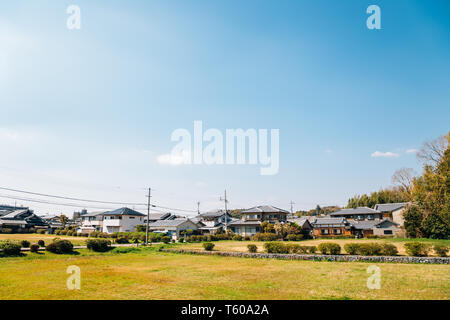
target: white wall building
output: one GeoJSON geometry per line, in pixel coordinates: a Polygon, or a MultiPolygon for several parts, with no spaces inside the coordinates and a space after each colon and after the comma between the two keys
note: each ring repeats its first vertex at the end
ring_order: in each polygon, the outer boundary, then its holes
{"type": "Polygon", "coordinates": [[[144,224],[144,219],[147,215],[125,207],[111,211],[103,213],[102,230],[104,232],[110,234],[117,232],[134,232],[137,225],[144,224]]]}

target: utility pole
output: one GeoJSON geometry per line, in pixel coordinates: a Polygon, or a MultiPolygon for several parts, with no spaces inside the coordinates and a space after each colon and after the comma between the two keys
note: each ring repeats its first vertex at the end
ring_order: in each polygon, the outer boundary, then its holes
{"type": "Polygon", "coordinates": [[[296,203],[291,200],[290,205],[291,211],[292,216],[293,214],[293,204],[294,204],[296,203]]]}
{"type": "Polygon", "coordinates": [[[199,211],[200,203],[201,202],[197,202],[198,210],[198,215],[200,215],[200,209],[199,211]]]}
{"type": "Polygon", "coordinates": [[[150,207],[151,189],[151,188],[148,189],[148,193],[147,212],[146,231],[146,239],[145,243],[147,247],[148,244],[149,230],[149,225],[150,207]]]}
{"type": "Polygon", "coordinates": [[[224,192],[224,198],[220,197],[220,200],[223,201],[224,201],[225,211],[225,234],[227,231],[227,222],[228,218],[227,205],[228,199],[227,201],[226,189],[224,192]]]}

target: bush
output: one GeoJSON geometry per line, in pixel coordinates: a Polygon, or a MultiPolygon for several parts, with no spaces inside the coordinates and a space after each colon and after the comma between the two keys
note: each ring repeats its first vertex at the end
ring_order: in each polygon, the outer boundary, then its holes
{"type": "Polygon", "coordinates": [[[22,240],[20,243],[21,247],[25,248],[29,248],[30,246],[30,242],[26,240],[22,240]]]}
{"type": "Polygon", "coordinates": [[[44,229],[38,229],[37,232],[37,234],[45,234],[46,230],[44,229]]]}
{"type": "Polygon", "coordinates": [[[253,244],[249,244],[248,246],[247,244],[248,251],[252,253],[256,253],[257,251],[257,246],[253,244]]]}
{"type": "Polygon", "coordinates": [[[359,250],[358,254],[366,256],[376,256],[381,255],[382,248],[380,244],[376,243],[361,243],[363,244],[359,244],[359,250]]]}
{"type": "Polygon", "coordinates": [[[280,242],[268,242],[264,244],[264,249],[269,253],[286,253],[286,249],[284,244],[280,242]]]}
{"type": "Polygon", "coordinates": [[[90,250],[97,252],[104,252],[108,251],[111,247],[111,243],[109,240],[101,239],[90,239],[86,241],[87,248],[90,250]]]}
{"type": "Polygon", "coordinates": [[[344,250],[350,255],[355,255],[359,254],[359,250],[360,244],[354,243],[349,243],[344,245],[344,250]]]}
{"type": "Polygon", "coordinates": [[[203,248],[207,251],[212,251],[215,245],[216,244],[214,244],[210,242],[206,242],[204,243],[203,244],[203,248]]]}
{"type": "Polygon", "coordinates": [[[71,253],[73,252],[73,245],[70,241],[66,240],[57,240],[53,242],[46,246],[46,251],[47,251],[58,254],[71,253]]]}
{"type": "Polygon", "coordinates": [[[446,257],[448,252],[449,252],[449,246],[447,246],[443,244],[438,244],[434,245],[433,249],[436,254],[437,255],[441,257],[446,257]]]}
{"type": "Polygon", "coordinates": [[[318,250],[323,254],[336,255],[340,254],[341,249],[340,245],[332,242],[323,242],[325,243],[320,243],[318,246],[318,250]]]}
{"type": "Polygon", "coordinates": [[[41,247],[45,247],[45,243],[44,240],[40,240],[36,243],[41,247]]]}
{"type": "Polygon", "coordinates": [[[0,242],[0,249],[2,249],[2,250],[1,254],[4,256],[16,256],[20,255],[21,251],[21,247],[20,245],[9,241],[4,241],[6,242],[0,242]]]}
{"type": "Polygon", "coordinates": [[[32,244],[30,247],[30,252],[36,253],[37,252],[38,252],[40,246],[37,244],[32,244]]]}
{"type": "Polygon", "coordinates": [[[161,239],[162,242],[166,244],[170,243],[170,239],[171,240],[169,236],[163,236],[161,239]]]}
{"type": "Polygon", "coordinates": [[[234,236],[233,234],[232,240],[237,241],[242,241],[243,239],[244,238],[240,235],[235,234],[234,236]]]}
{"type": "Polygon", "coordinates": [[[317,249],[317,247],[315,246],[309,246],[308,248],[308,252],[312,254],[316,253],[317,249]]]}
{"type": "Polygon", "coordinates": [[[272,233],[258,233],[254,235],[252,239],[254,241],[274,241],[278,239],[279,238],[276,234],[272,233]]]}
{"type": "Polygon", "coordinates": [[[289,241],[299,241],[303,239],[303,235],[301,234],[290,234],[286,236],[286,240],[289,241]]]}
{"type": "Polygon", "coordinates": [[[13,229],[9,228],[2,228],[2,233],[9,234],[13,233],[13,229]]]}
{"type": "Polygon", "coordinates": [[[126,238],[124,237],[120,237],[118,238],[114,241],[118,244],[128,244],[129,242],[130,241],[126,238]]]}
{"type": "Polygon", "coordinates": [[[389,256],[394,256],[398,254],[398,250],[396,246],[392,244],[386,243],[384,244],[382,244],[382,255],[389,256]]]}
{"type": "Polygon", "coordinates": [[[408,242],[410,243],[405,243],[404,246],[408,255],[415,256],[427,256],[429,251],[429,247],[431,247],[427,244],[422,243],[418,242],[408,242]]]}

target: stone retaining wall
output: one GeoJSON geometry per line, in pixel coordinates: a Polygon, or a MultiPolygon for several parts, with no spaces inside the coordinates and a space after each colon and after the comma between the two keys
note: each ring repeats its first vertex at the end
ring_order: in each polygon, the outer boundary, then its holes
{"type": "Polygon", "coordinates": [[[401,256],[369,256],[347,255],[328,255],[306,254],[282,254],[260,253],[238,252],[205,251],[181,249],[164,249],[164,248],[159,251],[166,252],[187,254],[210,255],[214,255],[232,257],[255,258],[272,259],[295,260],[327,261],[343,261],[352,262],[356,261],[371,262],[381,262],[404,263],[414,263],[437,264],[450,264],[450,257],[423,257],[401,256]]]}

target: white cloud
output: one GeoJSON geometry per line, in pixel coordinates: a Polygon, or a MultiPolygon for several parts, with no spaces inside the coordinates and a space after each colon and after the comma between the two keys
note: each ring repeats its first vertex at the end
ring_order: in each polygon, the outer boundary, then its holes
{"type": "Polygon", "coordinates": [[[370,155],[372,156],[370,157],[386,157],[390,158],[399,157],[400,155],[396,153],[390,152],[384,152],[376,151],[370,155]]]}
{"type": "Polygon", "coordinates": [[[157,161],[159,164],[168,165],[172,165],[174,166],[184,164],[190,164],[191,162],[191,156],[189,152],[185,151],[180,154],[176,155],[172,154],[164,154],[160,155],[157,157],[157,161]]]}
{"type": "Polygon", "coordinates": [[[412,153],[416,153],[420,150],[414,149],[410,149],[406,150],[406,153],[411,154],[412,153]]]}

